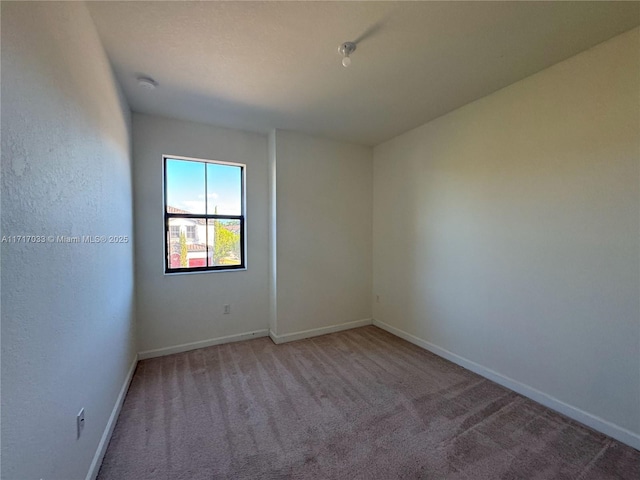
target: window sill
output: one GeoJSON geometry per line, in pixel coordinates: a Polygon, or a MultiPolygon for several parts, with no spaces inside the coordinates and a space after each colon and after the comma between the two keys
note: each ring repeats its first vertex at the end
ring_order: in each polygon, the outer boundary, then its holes
{"type": "Polygon", "coordinates": [[[164,272],[164,276],[188,275],[204,274],[226,273],[248,271],[246,266],[242,268],[225,269],[213,270],[187,271],[173,272],[164,272]]]}

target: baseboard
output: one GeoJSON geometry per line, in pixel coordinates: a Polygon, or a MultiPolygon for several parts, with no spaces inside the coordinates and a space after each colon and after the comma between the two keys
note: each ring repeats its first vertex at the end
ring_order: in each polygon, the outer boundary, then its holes
{"type": "Polygon", "coordinates": [[[161,348],[139,352],[137,357],[141,360],[179,353],[206,347],[222,344],[246,340],[254,338],[265,337],[269,335],[269,330],[265,329],[250,332],[226,336],[200,341],[161,348]]]}
{"type": "Polygon", "coordinates": [[[100,441],[85,480],[95,480],[97,476],[109,443],[127,392],[137,365],[138,359],[137,354],[133,360],[122,386],[100,441]]]}
{"type": "Polygon", "coordinates": [[[374,322],[369,318],[344,323],[297,332],[280,335],[276,335],[273,331],[269,331],[269,335],[274,343],[279,344],[313,337],[341,331],[360,327],[370,325],[374,322]]]}
{"type": "Polygon", "coordinates": [[[461,366],[543,405],[634,448],[640,450],[640,435],[566,403],[532,387],[526,385],[449,351],[381,321],[374,319],[372,324],[392,334],[461,366]]]}

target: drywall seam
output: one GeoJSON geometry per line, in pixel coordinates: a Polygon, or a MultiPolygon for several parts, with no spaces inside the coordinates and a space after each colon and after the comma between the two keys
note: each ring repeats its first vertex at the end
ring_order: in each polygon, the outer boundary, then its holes
{"type": "Polygon", "coordinates": [[[124,381],[102,436],[86,477],[86,480],[94,480],[96,479],[109,443],[119,415],[136,368],[139,356],[135,355],[124,381]]]}
{"type": "Polygon", "coordinates": [[[370,318],[359,320],[323,327],[290,333],[282,335],[278,335],[272,331],[269,332],[269,336],[275,344],[280,344],[327,334],[360,327],[370,325],[374,322],[370,318]]]}
{"type": "Polygon", "coordinates": [[[383,322],[373,319],[373,325],[424,349],[520,394],[579,422],[626,444],[636,449],[640,449],[640,436],[626,429],[564,402],[539,390],[508,377],[422,339],[383,322]]]}
{"type": "Polygon", "coordinates": [[[236,342],[256,338],[265,337],[269,335],[269,330],[266,329],[220,337],[211,339],[155,349],[139,352],[137,357],[141,360],[179,353],[221,344],[236,342]]]}

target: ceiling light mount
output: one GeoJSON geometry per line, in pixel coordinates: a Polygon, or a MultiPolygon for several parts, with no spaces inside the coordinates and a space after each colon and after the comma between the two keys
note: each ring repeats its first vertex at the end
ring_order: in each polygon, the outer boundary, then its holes
{"type": "Polygon", "coordinates": [[[348,67],[351,63],[350,55],[356,50],[356,44],[353,42],[345,42],[338,47],[338,52],[343,56],[342,63],[343,67],[348,67]]]}
{"type": "Polygon", "coordinates": [[[151,90],[155,89],[158,85],[158,84],[153,78],[146,76],[138,76],[136,79],[139,86],[143,88],[151,90]]]}

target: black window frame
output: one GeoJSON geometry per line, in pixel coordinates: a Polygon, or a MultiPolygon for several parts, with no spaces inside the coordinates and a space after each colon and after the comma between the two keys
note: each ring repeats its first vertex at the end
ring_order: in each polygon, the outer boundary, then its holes
{"type": "Polygon", "coordinates": [[[163,199],[164,221],[164,274],[215,272],[241,270],[246,270],[246,195],[246,164],[232,162],[171,155],[163,155],[163,199]],[[207,168],[205,167],[205,214],[175,213],[168,212],[167,195],[167,160],[188,161],[205,164],[214,164],[238,167],[241,169],[241,215],[209,214],[207,211],[207,168]],[[170,261],[171,256],[170,247],[170,227],[169,222],[171,218],[177,218],[199,220],[204,220],[206,236],[205,241],[207,263],[209,257],[208,226],[209,220],[239,220],[240,228],[240,263],[236,265],[217,265],[197,267],[190,267],[170,268],[170,261]]]}

